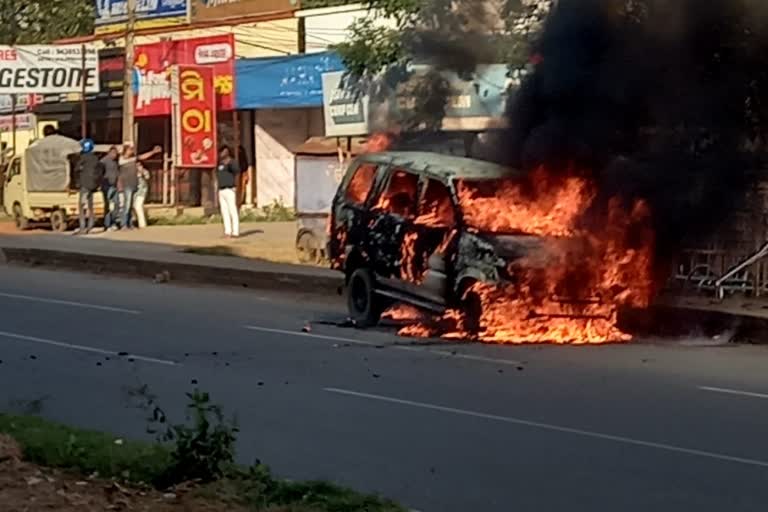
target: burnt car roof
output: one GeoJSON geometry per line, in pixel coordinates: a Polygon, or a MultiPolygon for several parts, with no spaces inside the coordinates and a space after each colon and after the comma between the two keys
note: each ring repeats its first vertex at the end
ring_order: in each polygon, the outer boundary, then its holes
{"type": "Polygon", "coordinates": [[[518,171],[491,162],[430,152],[408,151],[392,151],[388,152],[372,153],[359,157],[365,161],[392,165],[399,167],[405,167],[434,177],[446,181],[453,179],[494,179],[520,175],[518,171]]]}

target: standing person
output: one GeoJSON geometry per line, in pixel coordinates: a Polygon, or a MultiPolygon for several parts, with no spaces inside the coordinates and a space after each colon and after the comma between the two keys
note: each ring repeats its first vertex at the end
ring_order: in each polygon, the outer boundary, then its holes
{"type": "Polygon", "coordinates": [[[219,161],[217,169],[217,175],[219,191],[219,202],[224,225],[225,237],[230,238],[235,238],[239,237],[239,216],[236,193],[237,179],[240,172],[240,168],[237,163],[232,157],[231,149],[227,145],[220,147],[219,161]]]}
{"type": "Polygon", "coordinates": [[[161,147],[157,146],[151,151],[138,156],[137,157],[135,147],[130,143],[126,143],[123,149],[123,153],[119,161],[119,182],[123,192],[122,209],[123,216],[122,221],[122,229],[132,229],[132,213],[134,206],[134,197],[139,185],[139,178],[138,178],[140,162],[146,161],[162,151],[161,147]]]}
{"type": "Polygon", "coordinates": [[[94,144],[92,140],[88,139],[84,139],[81,143],[82,150],[80,159],[78,163],[79,183],[79,231],[75,234],[87,234],[93,229],[95,222],[95,218],[93,204],[93,194],[100,188],[102,181],[104,172],[102,164],[98,158],[94,153],[94,144]]]}
{"type": "Polygon", "coordinates": [[[133,207],[137,218],[138,227],[142,229],[147,227],[146,213],[144,207],[145,202],[148,192],[150,175],[147,169],[139,162],[138,167],[138,187],[134,197],[134,203],[133,207]]]}
{"type": "Polygon", "coordinates": [[[112,146],[107,154],[103,157],[101,161],[104,171],[104,178],[102,184],[102,191],[104,202],[104,226],[105,230],[115,230],[119,221],[120,205],[118,190],[119,167],[118,163],[119,153],[117,147],[112,146]]]}

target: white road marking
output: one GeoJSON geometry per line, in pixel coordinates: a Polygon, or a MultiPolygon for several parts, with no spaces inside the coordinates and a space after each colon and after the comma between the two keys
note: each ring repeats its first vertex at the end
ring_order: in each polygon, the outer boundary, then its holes
{"type": "Polygon", "coordinates": [[[128,359],[169,366],[176,366],[180,363],[173,361],[131,354],[124,354],[117,352],[86,346],[74,344],[36,337],[13,333],[0,331],[0,337],[2,337],[27,342],[85,352],[128,359]]]}
{"type": "Polygon", "coordinates": [[[274,329],[255,326],[245,326],[246,329],[253,331],[286,335],[296,337],[318,339],[359,345],[364,346],[373,346],[378,347],[383,345],[382,343],[346,338],[308,333],[300,332],[278,329],[274,329]]]}
{"type": "Polygon", "coordinates": [[[411,345],[407,346],[401,345],[395,345],[390,348],[401,350],[416,352],[426,352],[452,358],[461,359],[478,362],[514,366],[520,366],[524,364],[519,361],[507,359],[498,359],[482,356],[476,356],[468,354],[463,354],[444,349],[438,349],[422,346],[415,346],[411,345]]]}
{"type": "Polygon", "coordinates": [[[768,394],[729,389],[725,388],[712,387],[704,386],[699,386],[698,389],[711,392],[741,396],[755,398],[768,399],[768,394]]]}
{"type": "Polygon", "coordinates": [[[396,350],[415,352],[422,352],[454,358],[486,363],[502,365],[519,366],[524,364],[518,361],[506,359],[496,359],[487,357],[456,353],[449,350],[432,348],[423,346],[387,344],[383,342],[374,342],[334,336],[308,333],[278,329],[267,328],[255,326],[245,326],[245,328],[252,331],[286,335],[295,337],[315,339],[366,346],[379,347],[396,350]]]}
{"type": "Polygon", "coordinates": [[[30,296],[10,293],[0,292],[0,297],[22,300],[61,305],[80,308],[135,315],[141,315],[140,311],[116,307],[99,305],[63,300],[40,297],[30,296]]]}
{"type": "Polygon", "coordinates": [[[719,453],[687,448],[661,443],[646,441],[574,428],[510,417],[479,412],[402,399],[335,388],[323,388],[326,392],[353,397],[378,401],[459,415],[489,420],[544,430],[570,434],[648,448],[741,464],[768,468],[768,461],[738,457],[719,453]]]}

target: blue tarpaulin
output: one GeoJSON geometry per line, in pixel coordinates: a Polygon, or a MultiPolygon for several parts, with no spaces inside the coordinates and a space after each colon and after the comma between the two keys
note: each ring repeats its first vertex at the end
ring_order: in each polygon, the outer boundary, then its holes
{"type": "Polygon", "coordinates": [[[313,54],[268,58],[240,59],[236,61],[236,109],[289,108],[323,107],[322,75],[329,72],[343,71],[344,67],[340,58],[334,51],[313,54]]]}

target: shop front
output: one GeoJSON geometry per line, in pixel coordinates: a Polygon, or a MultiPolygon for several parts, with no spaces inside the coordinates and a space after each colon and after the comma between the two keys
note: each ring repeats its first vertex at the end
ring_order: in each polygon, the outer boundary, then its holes
{"type": "MultiPolygon", "coordinates": [[[[234,37],[231,33],[213,36],[173,41],[162,41],[136,47],[132,81],[135,106],[136,142],[139,152],[144,152],[156,146],[162,146],[164,153],[146,163],[151,177],[147,202],[154,204],[189,206],[207,205],[215,200],[211,176],[215,161],[208,167],[190,168],[173,164],[178,161],[172,126],[172,102],[171,73],[175,65],[204,66],[213,70],[213,84],[216,90],[216,124],[219,142],[234,145],[238,138],[235,134],[236,119],[234,115],[235,71],[234,37]]],[[[125,139],[122,133],[124,70],[125,65],[124,48],[109,48],[99,51],[100,93],[86,96],[85,121],[87,135],[99,144],[121,144],[125,139]]],[[[79,94],[51,94],[37,97],[34,112],[41,121],[55,123],[63,134],[76,138],[81,138],[83,104],[79,94]]]]}
{"type": "MultiPolygon", "coordinates": [[[[119,48],[99,50],[99,66],[100,92],[86,95],[86,107],[85,111],[86,133],[99,144],[118,143],[122,140],[121,133],[124,57],[124,50],[119,48]]],[[[83,104],[80,93],[71,93],[67,94],[51,94],[37,95],[34,100],[32,110],[41,122],[51,122],[57,125],[61,133],[77,139],[81,138],[83,119],[83,104]]]]}
{"type": "Polygon", "coordinates": [[[244,59],[236,61],[238,87],[235,106],[240,110],[249,112],[252,117],[250,128],[254,142],[255,163],[254,196],[256,204],[261,207],[277,203],[292,208],[296,208],[296,153],[312,137],[324,137],[322,74],[344,70],[340,57],[332,51],[312,54],[270,58],[244,59]]]}
{"type": "Polygon", "coordinates": [[[234,145],[237,138],[233,134],[236,122],[234,111],[235,83],[235,43],[233,34],[221,35],[174,41],[167,41],[137,46],[133,76],[137,138],[137,145],[141,151],[159,145],[165,149],[165,157],[160,162],[151,162],[159,172],[153,172],[149,198],[153,202],[171,205],[204,206],[210,209],[215,207],[213,175],[214,162],[201,166],[191,166],[181,165],[179,146],[175,141],[172,119],[173,108],[171,79],[174,66],[201,66],[212,69],[213,83],[216,93],[215,112],[216,138],[219,142],[234,145]]]}

